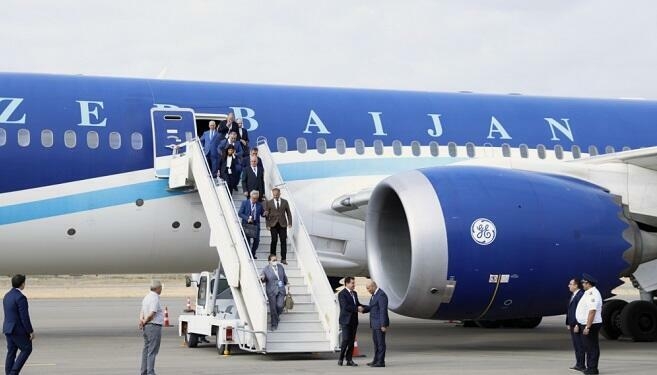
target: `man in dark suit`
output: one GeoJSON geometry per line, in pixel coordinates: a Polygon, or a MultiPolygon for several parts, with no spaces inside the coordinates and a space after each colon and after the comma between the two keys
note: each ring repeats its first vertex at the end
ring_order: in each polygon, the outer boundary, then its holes
{"type": "Polygon", "coordinates": [[[245,155],[248,155],[249,149],[249,138],[247,129],[243,127],[243,119],[241,118],[237,118],[236,121],[238,127],[237,130],[237,137],[241,144],[245,155]]]}
{"type": "Polygon", "coordinates": [[[233,131],[230,133],[228,138],[220,141],[217,148],[217,152],[221,159],[225,154],[225,152],[229,145],[234,147],[237,160],[241,161],[243,157],[243,149],[241,144],[237,138],[237,133],[233,131]]]}
{"type": "Polygon", "coordinates": [[[568,287],[571,293],[572,292],[568,306],[566,320],[566,324],[571,336],[577,364],[569,369],[580,371],[584,371],[586,369],[585,362],[585,354],[582,339],[582,333],[574,329],[578,324],[576,317],[576,309],[578,304],[584,293],[581,283],[576,277],[570,280],[568,287]]]}
{"type": "Polygon", "coordinates": [[[216,124],[215,121],[209,121],[209,130],[205,131],[202,135],[200,139],[203,147],[203,150],[214,177],[216,177],[219,166],[219,154],[217,150],[217,147],[220,136],[220,134],[216,128],[216,124]]]}
{"type": "Polygon", "coordinates": [[[250,161],[250,165],[243,169],[242,180],[242,187],[245,195],[248,196],[251,191],[255,190],[259,192],[259,200],[263,200],[264,196],[265,187],[264,182],[264,168],[257,165],[257,157],[251,156],[250,161]]]}
{"type": "Polygon", "coordinates": [[[370,327],[373,333],[373,340],[375,348],[375,355],[373,361],[366,365],[373,367],[385,367],[385,353],[386,349],[385,336],[389,326],[388,307],[388,300],[387,296],[383,290],[379,289],[377,285],[374,281],[370,280],[366,287],[368,291],[372,295],[369,306],[364,306],[363,313],[370,313],[370,327]]]}
{"type": "Polygon", "coordinates": [[[247,224],[255,225],[256,232],[254,237],[247,236],[247,239],[250,243],[252,254],[254,259],[257,259],[256,253],[260,240],[260,217],[264,215],[264,210],[262,205],[259,201],[259,192],[256,190],[250,192],[250,199],[244,200],[241,204],[238,215],[242,220],[242,225],[247,224]]]}
{"type": "Polygon", "coordinates": [[[286,257],[287,251],[286,243],[287,233],[287,228],[292,227],[292,217],[288,201],[284,199],[280,198],[280,188],[272,188],[272,194],[273,198],[266,202],[266,217],[267,229],[270,230],[271,236],[270,254],[276,254],[276,250],[278,238],[280,237],[281,245],[281,263],[287,265],[286,257]]]}
{"type": "Polygon", "coordinates": [[[226,138],[228,134],[232,131],[237,131],[237,124],[235,123],[235,119],[234,112],[233,114],[232,112],[228,114],[227,119],[219,122],[219,126],[218,129],[221,134],[222,138],[226,138]]]}
{"type": "Polygon", "coordinates": [[[19,374],[30,355],[32,351],[32,341],[34,338],[34,334],[29,315],[27,298],[22,292],[25,286],[26,276],[18,274],[11,278],[12,288],[4,297],[3,302],[4,312],[3,333],[5,334],[7,342],[7,353],[5,365],[5,373],[10,375],[19,374]],[[20,355],[16,356],[20,348],[20,355]]]}
{"type": "Polygon", "coordinates": [[[345,358],[347,366],[357,366],[352,359],[354,349],[354,345],[358,323],[358,312],[364,311],[364,306],[359,302],[357,294],[355,290],[355,279],[352,277],[345,277],[344,282],[345,288],[338,293],[338,297],[340,308],[339,323],[341,327],[342,335],[341,350],[338,365],[342,366],[345,358]]]}

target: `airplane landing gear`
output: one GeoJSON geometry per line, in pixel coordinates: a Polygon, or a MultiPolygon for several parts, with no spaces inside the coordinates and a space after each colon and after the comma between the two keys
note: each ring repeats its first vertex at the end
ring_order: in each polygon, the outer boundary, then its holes
{"type": "Polygon", "coordinates": [[[653,341],[657,340],[657,307],[653,302],[647,301],[634,301],[626,305],[620,314],[621,328],[624,335],[631,338],[635,341],[653,341]]]}
{"type": "Polygon", "coordinates": [[[602,309],[602,321],[603,319],[602,327],[600,334],[604,337],[610,340],[617,340],[622,335],[620,315],[622,310],[627,304],[627,302],[622,300],[611,300],[604,302],[602,309]]]}

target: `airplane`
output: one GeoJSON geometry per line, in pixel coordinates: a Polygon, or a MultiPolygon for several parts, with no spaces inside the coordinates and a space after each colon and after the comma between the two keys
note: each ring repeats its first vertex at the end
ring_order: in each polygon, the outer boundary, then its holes
{"type": "Polygon", "coordinates": [[[211,121],[223,119],[229,111],[242,120],[252,139],[267,143],[303,217],[327,274],[335,280],[345,275],[372,276],[389,295],[391,310],[407,316],[431,319],[457,319],[487,327],[509,324],[534,328],[543,316],[564,314],[567,281],[585,272],[595,276],[604,299],[628,276],[641,293],[641,300],[628,303],[614,298],[604,303],[605,335],[613,340],[623,333],[637,340],[657,340],[657,308],[653,302],[657,285],[657,158],[656,138],[657,102],[648,100],[535,97],[512,94],[440,93],[30,74],[2,73],[0,84],[0,273],[77,274],[192,272],[217,262],[217,255],[208,245],[209,228],[197,193],[167,190],[165,158],[171,155],[170,144],[199,137],[211,121]],[[167,115],[189,120],[173,130],[166,122],[167,115]]]}

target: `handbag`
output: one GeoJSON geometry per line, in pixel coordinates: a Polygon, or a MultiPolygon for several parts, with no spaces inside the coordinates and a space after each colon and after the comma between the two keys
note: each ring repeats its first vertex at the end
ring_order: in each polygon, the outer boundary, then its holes
{"type": "Polygon", "coordinates": [[[287,293],[285,297],[284,304],[284,311],[287,312],[293,309],[294,307],[294,301],[291,294],[289,293],[287,293]]]}
{"type": "Polygon", "coordinates": [[[257,228],[256,224],[243,223],[242,225],[244,233],[247,238],[255,238],[257,235],[257,228]]]}

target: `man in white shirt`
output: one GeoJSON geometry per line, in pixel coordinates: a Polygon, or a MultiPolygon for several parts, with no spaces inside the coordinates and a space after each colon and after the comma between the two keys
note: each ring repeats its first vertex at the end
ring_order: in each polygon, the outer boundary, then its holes
{"type": "Polygon", "coordinates": [[[144,346],[142,354],[141,375],[155,375],[155,358],[159,351],[162,326],[164,322],[164,315],[160,303],[160,295],[162,291],[162,283],[158,280],[151,280],[150,291],[142,301],[142,305],[139,317],[139,328],[143,330],[144,346]]]}
{"type": "Polygon", "coordinates": [[[577,305],[576,314],[576,318],[579,326],[574,329],[582,332],[582,339],[586,356],[586,370],[583,371],[584,374],[599,374],[598,367],[599,357],[600,353],[598,335],[602,325],[602,298],[600,293],[595,286],[598,280],[587,274],[583,274],[581,282],[584,289],[584,294],[577,305]]]}

